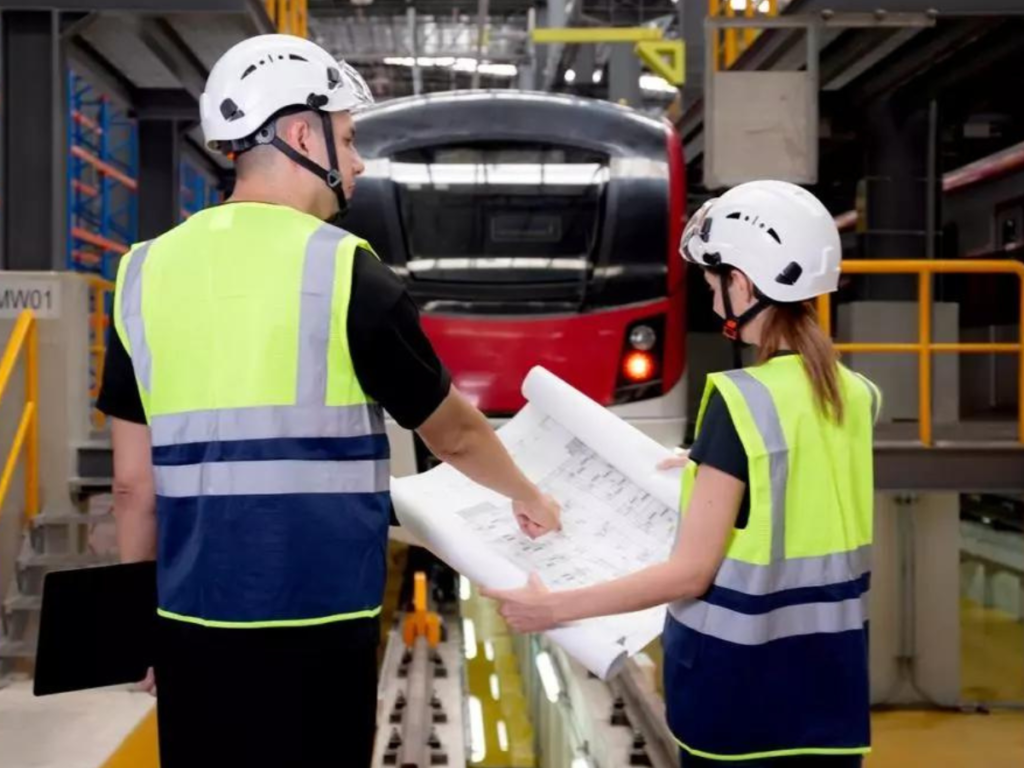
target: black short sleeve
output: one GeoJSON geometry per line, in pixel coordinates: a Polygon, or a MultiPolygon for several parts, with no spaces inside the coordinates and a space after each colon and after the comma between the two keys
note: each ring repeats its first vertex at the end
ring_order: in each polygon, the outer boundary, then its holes
{"type": "Polygon", "coordinates": [[[115,329],[111,326],[108,336],[101,389],[96,406],[102,412],[111,417],[139,424],[147,423],[131,359],[115,329]]]}
{"type": "Polygon", "coordinates": [[[448,394],[451,383],[450,374],[440,361],[420,325],[418,309],[399,278],[385,265],[368,252],[359,250],[353,266],[353,280],[348,317],[348,336],[350,352],[357,377],[364,391],[378,402],[403,428],[416,429],[434,412],[448,394]]]}
{"type": "Polygon", "coordinates": [[[711,466],[746,483],[748,488],[745,492],[737,518],[736,528],[745,528],[749,519],[749,477],[748,458],[729,411],[722,396],[716,391],[711,394],[699,433],[689,453],[690,460],[698,464],[711,466]]]}

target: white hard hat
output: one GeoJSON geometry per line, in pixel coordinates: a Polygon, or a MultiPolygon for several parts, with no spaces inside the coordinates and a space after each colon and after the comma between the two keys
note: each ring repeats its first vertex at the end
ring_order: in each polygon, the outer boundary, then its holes
{"type": "Polygon", "coordinates": [[[247,39],[230,48],[213,67],[200,100],[201,122],[206,144],[211,149],[236,150],[244,148],[244,141],[257,132],[273,115],[288,107],[305,107],[325,112],[357,111],[373,104],[373,96],[366,82],[355,69],[343,61],[337,61],[324,49],[312,41],[292,35],[268,34],[247,39]]]}
{"type": "Polygon", "coordinates": [[[842,253],[840,236],[832,215],[814,195],[799,186],[786,182],[765,180],[744,183],[705,203],[689,222],[680,244],[680,252],[684,259],[703,267],[730,266],[744,273],[768,300],[784,303],[804,301],[837,290],[842,253]]]}

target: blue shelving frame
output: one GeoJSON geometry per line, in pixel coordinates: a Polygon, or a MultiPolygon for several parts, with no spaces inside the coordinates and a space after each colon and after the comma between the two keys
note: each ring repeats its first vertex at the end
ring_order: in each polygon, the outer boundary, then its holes
{"type": "Polygon", "coordinates": [[[109,280],[115,279],[119,255],[136,240],[138,228],[138,203],[136,190],[138,175],[138,130],[136,121],[84,78],[70,69],[68,73],[69,112],[68,117],[68,239],[67,268],[71,270],[95,274],[109,280]]]}
{"type": "MultiPolygon", "coordinates": [[[[67,138],[68,142],[67,189],[67,270],[91,274],[111,282],[115,280],[119,258],[138,238],[138,129],[136,121],[84,78],[69,68],[68,73],[67,138]]],[[[113,309],[113,294],[107,290],[91,290],[90,295],[90,390],[94,405],[101,381],[105,341],[113,309]],[[98,314],[96,302],[102,302],[102,312],[98,314]]],[[[102,429],[104,417],[93,409],[93,426],[102,429]]]]}
{"type": "Polygon", "coordinates": [[[180,208],[179,219],[183,221],[192,215],[208,207],[219,203],[222,199],[222,193],[215,182],[208,176],[187,160],[182,160],[180,167],[180,208]]]}

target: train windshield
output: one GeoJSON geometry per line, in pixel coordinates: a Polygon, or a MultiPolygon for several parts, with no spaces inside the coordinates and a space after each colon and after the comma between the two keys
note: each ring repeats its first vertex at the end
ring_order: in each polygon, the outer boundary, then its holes
{"type": "Polygon", "coordinates": [[[603,196],[608,181],[609,167],[607,156],[583,149],[537,144],[488,144],[429,147],[398,153],[391,158],[391,177],[395,184],[408,255],[407,268],[420,280],[487,282],[498,280],[546,282],[552,280],[579,278],[596,256],[603,196]]]}

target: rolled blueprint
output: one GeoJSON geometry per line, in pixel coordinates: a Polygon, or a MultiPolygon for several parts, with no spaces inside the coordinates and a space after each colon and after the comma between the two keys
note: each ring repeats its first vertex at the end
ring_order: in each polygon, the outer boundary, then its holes
{"type": "MultiPolygon", "coordinates": [[[[655,466],[672,453],[543,368],[534,368],[522,386],[529,404],[497,433],[525,474],[563,504],[562,531],[532,541],[518,530],[508,500],[476,484],[444,464],[423,474],[392,480],[392,495],[399,520],[410,533],[454,569],[483,587],[502,589],[524,586],[530,572],[537,572],[550,590],[571,589],[617,578],[668,558],[678,519],[679,471],[661,472],[655,466]]],[[[638,652],[661,633],[666,608],[660,607],[626,615],[590,619],[548,631],[548,637],[600,678],[609,679],[617,673],[629,655],[638,652]]]]}

